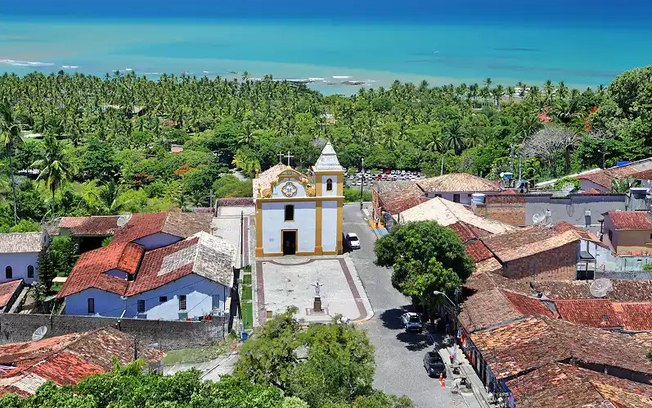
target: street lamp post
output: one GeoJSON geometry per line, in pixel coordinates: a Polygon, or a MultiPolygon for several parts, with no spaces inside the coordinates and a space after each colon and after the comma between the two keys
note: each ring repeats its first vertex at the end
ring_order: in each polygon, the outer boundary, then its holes
{"type": "Polygon", "coordinates": [[[457,330],[457,323],[458,307],[457,303],[453,302],[444,292],[438,291],[433,291],[434,296],[442,295],[452,304],[454,309],[455,317],[453,320],[454,325],[454,329],[457,330]]]}
{"type": "Polygon", "coordinates": [[[362,177],[361,175],[360,194],[360,211],[364,210],[363,209],[363,191],[365,180],[364,162],[364,158],[362,158],[361,161],[361,169],[362,177]]]}

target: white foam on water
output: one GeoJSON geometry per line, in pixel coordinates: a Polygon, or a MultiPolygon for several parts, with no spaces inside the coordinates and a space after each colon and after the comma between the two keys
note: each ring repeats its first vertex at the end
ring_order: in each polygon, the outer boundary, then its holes
{"type": "Polygon", "coordinates": [[[349,79],[353,78],[351,76],[343,75],[336,75],[331,77],[334,79],[349,79]]]}
{"type": "Polygon", "coordinates": [[[324,82],[325,80],[325,78],[319,77],[309,77],[308,79],[313,82],[324,82]]]}
{"type": "Polygon", "coordinates": [[[211,72],[209,71],[204,70],[205,71],[201,71],[203,72],[201,73],[208,74],[211,72]]]}
{"type": "Polygon", "coordinates": [[[52,66],[55,64],[51,63],[32,61],[25,61],[9,59],[0,59],[0,64],[4,64],[13,66],[26,67],[43,67],[52,66]]]}
{"type": "Polygon", "coordinates": [[[76,69],[80,68],[80,66],[74,65],[62,65],[61,68],[64,69],[76,69]]]}
{"type": "Polygon", "coordinates": [[[133,71],[133,69],[131,68],[125,68],[124,71],[133,71]]]}

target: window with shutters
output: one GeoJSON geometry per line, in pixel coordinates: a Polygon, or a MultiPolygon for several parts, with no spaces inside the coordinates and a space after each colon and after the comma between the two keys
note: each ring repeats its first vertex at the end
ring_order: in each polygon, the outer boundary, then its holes
{"type": "Polygon", "coordinates": [[[186,295],[180,295],[179,298],[179,310],[186,310],[187,306],[186,295]]]}
{"type": "Polygon", "coordinates": [[[94,314],[95,312],[95,307],[94,298],[88,298],[87,303],[87,309],[89,314],[94,314]]]}

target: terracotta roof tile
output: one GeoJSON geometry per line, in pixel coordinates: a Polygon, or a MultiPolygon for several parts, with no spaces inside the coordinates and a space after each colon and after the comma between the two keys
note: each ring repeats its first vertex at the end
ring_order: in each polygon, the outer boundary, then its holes
{"type": "Polygon", "coordinates": [[[128,215],[123,216],[114,215],[110,216],[73,217],[63,217],[58,224],[59,229],[69,229],[72,236],[111,236],[119,227],[119,220],[122,216],[123,219],[129,219],[128,215]]]}
{"type": "Polygon", "coordinates": [[[559,248],[568,244],[579,240],[579,236],[574,232],[568,231],[561,233],[557,233],[550,228],[540,227],[530,227],[506,233],[493,235],[481,239],[484,243],[496,256],[502,263],[507,262],[517,259],[523,258],[554,249],[559,248]]]}
{"type": "Polygon", "coordinates": [[[563,319],[573,323],[586,325],[605,329],[622,327],[623,324],[620,317],[613,308],[611,301],[603,299],[563,299],[553,301],[560,317],[563,319]]]}
{"type": "Polygon", "coordinates": [[[647,212],[643,211],[611,211],[606,214],[611,220],[615,228],[619,230],[652,230],[652,222],[649,217],[647,212]]]}
{"type": "MultiPolygon", "coordinates": [[[[112,370],[114,358],[123,365],[133,361],[134,351],[134,337],[112,328],[104,328],[84,333],[76,333],[44,339],[36,342],[15,343],[0,346],[0,364],[15,367],[7,370],[0,369],[0,395],[16,391],[20,395],[29,395],[35,393],[36,389],[48,380],[60,385],[74,384],[91,375],[112,370]]],[[[161,360],[163,354],[154,349],[146,348],[139,350],[138,355],[152,362],[161,360]]]]}
{"type": "Polygon", "coordinates": [[[465,329],[470,333],[490,327],[498,325],[508,321],[532,315],[539,316],[556,317],[556,314],[550,309],[539,299],[511,291],[499,289],[494,289],[475,294],[464,301],[461,308],[460,319],[465,329]]]}
{"type": "Polygon", "coordinates": [[[377,195],[383,210],[388,212],[393,215],[399,214],[428,200],[415,181],[377,181],[373,188],[377,195]]]}
{"type": "Polygon", "coordinates": [[[210,227],[212,219],[212,214],[208,213],[185,213],[177,211],[169,212],[137,214],[133,214],[129,221],[124,227],[119,229],[115,234],[114,242],[131,242],[158,233],[164,233],[176,236],[182,238],[187,238],[201,231],[210,232],[210,227]]]}
{"type": "Polygon", "coordinates": [[[567,222],[563,221],[551,227],[555,232],[562,233],[568,231],[572,231],[578,234],[582,239],[590,241],[599,241],[599,239],[591,232],[582,228],[573,225],[567,222]]]}
{"type": "Polygon", "coordinates": [[[466,243],[465,246],[466,250],[469,255],[474,261],[476,263],[481,262],[493,258],[493,254],[491,252],[482,241],[478,240],[473,240],[466,243]]]}
{"type": "Polygon", "coordinates": [[[612,304],[613,308],[620,317],[624,330],[629,331],[652,331],[652,303],[629,303],[613,302],[612,304]]]}
{"type": "Polygon", "coordinates": [[[499,380],[515,376],[551,363],[566,361],[572,358],[584,363],[616,367],[621,370],[641,373],[647,377],[652,377],[652,363],[646,357],[646,349],[629,336],[583,325],[578,325],[562,320],[554,320],[544,317],[531,317],[489,330],[473,333],[471,338],[499,380]]]}
{"type": "Polygon", "coordinates": [[[652,180],[652,169],[647,169],[649,170],[645,170],[630,174],[631,177],[635,179],[642,180],[652,180]]]}
{"type": "Polygon", "coordinates": [[[7,281],[9,282],[0,283],[0,310],[5,307],[17,291],[22,287],[23,283],[22,279],[16,279],[18,280],[7,281]]]}
{"type": "Polygon", "coordinates": [[[107,275],[106,272],[117,269],[126,272],[132,273],[135,271],[128,271],[120,268],[125,267],[129,268],[140,261],[140,256],[145,252],[142,246],[139,254],[135,249],[134,244],[112,242],[108,246],[96,249],[82,254],[77,261],[61,290],[56,296],[60,298],[76,293],[89,288],[95,288],[118,294],[124,294],[128,284],[126,280],[118,277],[107,275]]]}
{"type": "Polygon", "coordinates": [[[513,394],[517,406],[522,406],[532,408],[554,408],[610,406],[635,408],[642,407],[649,407],[652,394],[652,386],[635,382],[567,364],[556,363],[550,364],[514,379],[508,380],[506,384],[513,394]],[[614,405],[603,405],[608,402],[614,405]]]}
{"type": "Polygon", "coordinates": [[[498,191],[501,189],[494,183],[485,179],[465,173],[451,173],[418,181],[418,183],[422,190],[429,193],[450,192],[462,192],[466,193],[498,191]]]}

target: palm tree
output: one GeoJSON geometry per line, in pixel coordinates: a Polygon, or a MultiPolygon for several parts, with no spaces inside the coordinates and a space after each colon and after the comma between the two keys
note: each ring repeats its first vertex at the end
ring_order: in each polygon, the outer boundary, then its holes
{"type": "Polygon", "coordinates": [[[613,179],[612,182],[611,189],[612,193],[621,194],[628,194],[631,188],[636,187],[640,185],[640,180],[636,180],[629,176],[628,177],[619,179],[613,179]]]}
{"type": "Polygon", "coordinates": [[[14,177],[13,164],[13,154],[14,148],[22,144],[23,140],[20,133],[20,128],[17,122],[13,111],[7,102],[0,104],[0,142],[5,148],[9,161],[9,170],[12,188],[13,202],[13,209],[14,225],[18,224],[17,209],[16,186],[14,177]]]}
{"type": "Polygon", "coordinates": [[[55,194],[57,189],[59,189],[63,182],[70,177],[70,173],[69,164],[63,150],[62,143],[57,140],[52,134],[45,136],[45,147],[42,159],[35,161],[32,165],[33,168],[38,168],[41,172],[36,180],[44,179],[52,195],[52,217],[54,217],[55,211],[55,194]]]}

